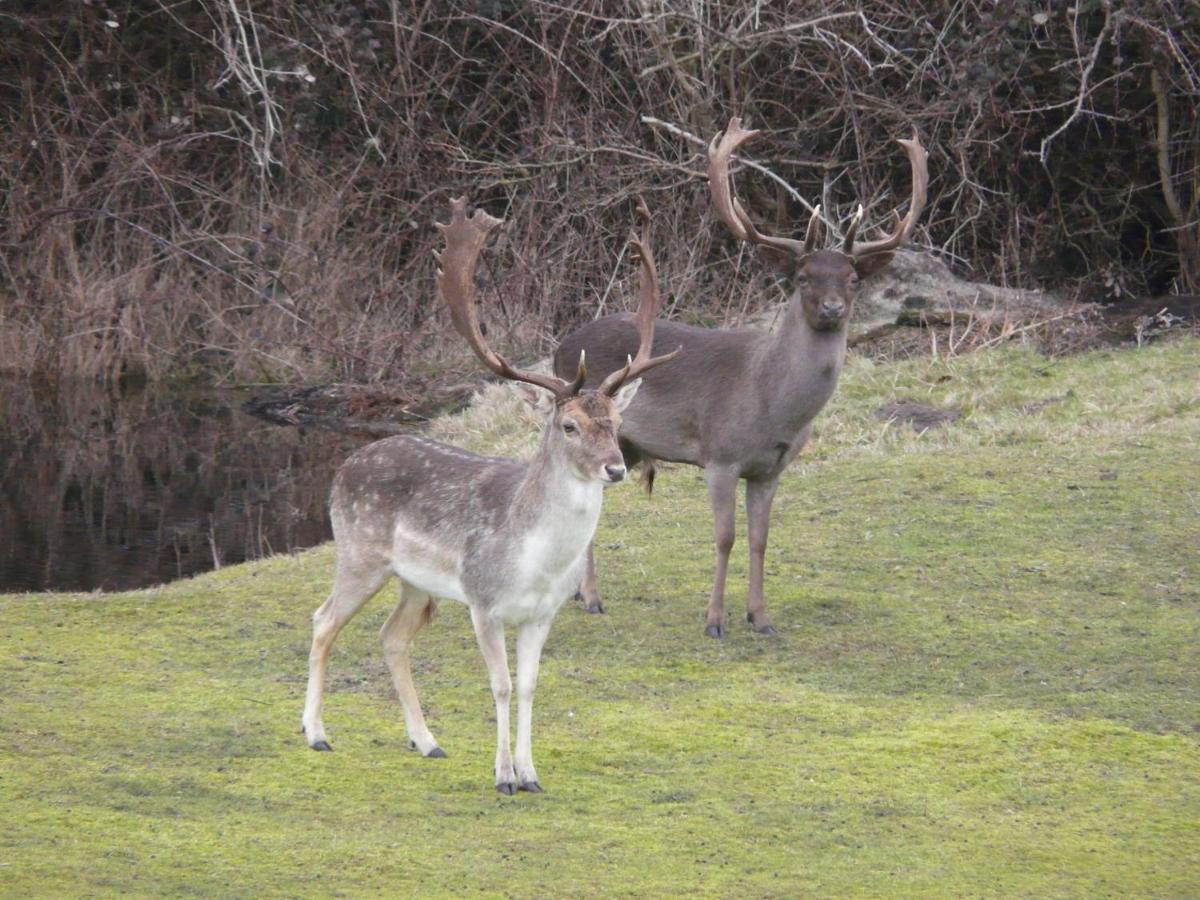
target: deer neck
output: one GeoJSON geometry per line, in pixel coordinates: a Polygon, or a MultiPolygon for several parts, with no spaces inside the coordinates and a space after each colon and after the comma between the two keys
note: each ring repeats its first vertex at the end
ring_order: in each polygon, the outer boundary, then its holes
{"type": "Polygon", "coordinates": [[[847,350],[848,327],[846,323],[833,330],[816,330],[808,322],[801,307],[800,295],[797,291],[788,303],[781,326],[765,345],[766,352],[760,359],[762,383],[775,385],[775,402],[771,404],[773,416],[785,430],[803,428],[817,414],[833,394],[842,370],[847,350]]]}
{"type": "Polygon", "coordinates": [[[586,547],[599,517],[603,488],[599,481],[580,479],[560,446],[561,438],[556,434],[557,426],[551,423],[543,432],[538,451],[529,462],[525,475],[514,496],[509,519],[511,527],[518,531],[543,534],[560,552],[568,554],[577,546],[580,551],[586,547]]]}

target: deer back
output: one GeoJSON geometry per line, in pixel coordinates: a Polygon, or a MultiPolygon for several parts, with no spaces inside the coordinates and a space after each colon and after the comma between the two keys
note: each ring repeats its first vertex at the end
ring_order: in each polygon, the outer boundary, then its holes
{"type": "MultiPolygon", "coordinates": [[[[702,465],[712,462],[735,462],[748,473],[779,464],[782,443],[790,447],[832,394],[844,359],[846,341],[833,334],[816,333],[806,328],[781,328],[777,334],[739,329],[715,330],[662,321],[656,324],[655,347],[684,347],[677,358],[643,376],[641,389],[625,413],[620,434],[627,460],[634,462],[639,456],[702,465]]],[[[627,314],[599,318],[566,337],[554,359],[560,368],[585,348],[592,377],[599,377],[622,360],[636,337],[627,314]]]]}

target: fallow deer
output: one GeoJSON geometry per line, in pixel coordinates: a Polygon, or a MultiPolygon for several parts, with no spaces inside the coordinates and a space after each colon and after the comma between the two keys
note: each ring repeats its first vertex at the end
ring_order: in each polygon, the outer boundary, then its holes
{"type": "Polygon", "coordinates": [[[403,710],[410,743],[426,757],[445,756],[425,722],[412,680],[409,649],[415,636],[432,617],[438,597],[466,603],[490,677],[498,729],[494,784],[501,793],[541,792],[532,757],[532,701],[543,645],[557,610],[578,586],[599,515],[604,485],[621,481],[627,472],[616,441],[621,413],[637,392],[641,375],[675,355],[649,356],[658,300],[647,229],[633,245],[641,260],[639,337],[636,355],[603,379],[594,390],[581,391],[586,377],[583,352],[570,379],[516,369],[486,345],[475,310],[474,277],[478,255],[490,232],[503,223],[480,209],[467,219],[464,199],[456,199],[449,225],[438,225],[447,240],[436,281],[456,329],[492,373],[538,388],[546,418],[538,450],[529,461],[483,457],[419,436],[395,436],[370,444],[351,455],[336,474],[330,500],[336,551],[335,580],[329,598],[316,610],[302,729],[312,750],[330,750],[321,715],[328,654],[338,632],[394,573],[400,580],[400,602],[381,630],[385,656],[403,710]],[[517,687],[517,734],[515,760],[510,753],[509,703],[511,686],[503,625],[516,625],[517,687]]]}
{"type": "MultiPolygon", "coordinates": [[[[624,416],[618,437],[627,467],[643,461],[652,485],[654,460],[684,462],[703,468],[715,521],[716,574],[706,613],[705,634],[718,638],[724,635],[724,592],[728,559],[733,544],[737,480],[745,479],[750,551],[748,620],[758,633],[776,633],[763,604],[763,568],[771,506],[780,476],[806,443],[815,417],[834,393],[847,350],[847,324],[856,283],[884,269],[910,234],[925,205],[928,177],[926,152],[917,138],[901,141],[912,167],[912,194],[907,214],[883,240],[856,242],[861,205],[839,249],[815,250],[820,208],[811,217],[804,241],[764,235],[753,223],[731,191],[729,165],[732,152],[758,132],[743,130],[739,118],[732,118],[727,129],[713,139],[708,148],[710,193],[718,216],[737,239],[759,246],[771,263],[791,280],[794,288],[778,331],[715,330],[662,321],[656,326],[655,346],[683,346],[685,353],[645,378],[638,396],[624,416]]],[[[592,378],[617,369],[637,338],[628,315],[616,314],[595,320],[564,339],[553,362],[560,374],[579,353],[586,351],[592,378]]],[[[586,576],[578,592],[591,612],[603,612],[595,581],[592,552],[589,546],[586,576]]]]}

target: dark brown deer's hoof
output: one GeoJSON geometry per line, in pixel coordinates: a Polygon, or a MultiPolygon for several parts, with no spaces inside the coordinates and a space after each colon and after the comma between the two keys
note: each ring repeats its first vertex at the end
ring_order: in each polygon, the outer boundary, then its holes
{"type": "Polygon", "coordinates": [[[716,639],[720,639],[723,638],[723,626],[718,624],[711,624],[706,627],[705,632],[706,636],[716,639]]]}
{"type": "Polygon", "coordinates": [[[779,633],[772,624],[768,621],[761,624],[756,623],[752,615],[748,613],[747,620],[752,626],[755,632],[760,635],[775,636],[779,633]]]}
{"type": "Polygon", "coordinates": [[[311,749],[315,751],[329,752],[333,751],[331,746],[326,740],[321,740],[310,745],[311,749]]]}
{"type": "Polygon", "coordinates": [[[515,783],[511,782],[502,782],[496,784],[496,790],[501,793],[510,796],[515,794],[517,789],[515,783]]]}
{"type": "Polygon", "coordinates": [[[543,789],[537,781],[531,781],[529,782],[524,782],[519,785],[519,790],[532,793],[540,793],[544,792],[543,789]]]}
{"type": "Polygon", "coordinates": [[[441,748],[436,746],[427,754],[425,754],[425,758],[447,758],[447,753],[441,748]]]}

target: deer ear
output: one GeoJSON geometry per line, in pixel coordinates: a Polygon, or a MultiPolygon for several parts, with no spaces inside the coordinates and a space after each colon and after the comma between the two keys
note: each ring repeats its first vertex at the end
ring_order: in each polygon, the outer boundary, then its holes
{"type": "Polygon", "coordinates": [[[855,260],[854,265],[860,280],[864,280],[878,273],[891,262],[895,254],[891,252],[881,252],[862,257],[855,260]]]}
{"type": "Polygon", "coordinates": [[[516,383],[515,386],[518,393],[531,410],[540,416],[547,417],[554,411],[556,405],[554,396],[547,390],[525,383],[516,383]]]}
{"type": "Polygon", "coordinates": [[[760,258],[773,269],[785,278],[791,278],[799,268],[800,260],[794,252],[764,244],[759,244],[758,251],[760,258]]]}
{"type": "Polygon", "coordinates": [[[618,412],[624,412],[635,396],[643,380],[639,378],[625,384],[619,388],[612,398],[618,412]]]}

